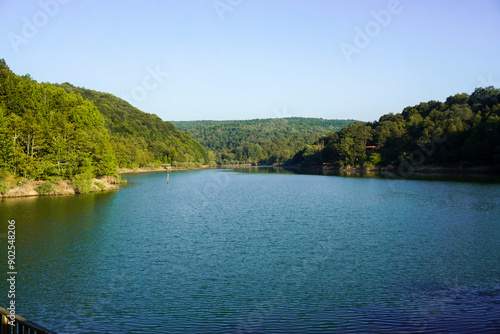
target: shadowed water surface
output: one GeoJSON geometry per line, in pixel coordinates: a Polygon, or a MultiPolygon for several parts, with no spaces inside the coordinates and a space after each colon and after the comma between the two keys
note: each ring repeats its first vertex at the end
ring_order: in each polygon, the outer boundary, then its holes
{"type": "MultiPolygon", "coordinates": [[[[16,301],[18,313],[59,333],[383,333],[387,332],[434,333],[496,333],[500,328],[500,184],[378,179],[283,173],[251,173],[247,170],[228,169],[170,173],[170,185],[164,173],[128,175],[129,185],[117,192],[78,196],[11,199],[0,202],[1,230],[7,231],[7,219],[15,219],[18,274],[16,301]]],[[[2,305],[8,305],[6,294],[2,294],[2,305]]],[[[0,263],[6,269],[6,254],[0,263]]]]}

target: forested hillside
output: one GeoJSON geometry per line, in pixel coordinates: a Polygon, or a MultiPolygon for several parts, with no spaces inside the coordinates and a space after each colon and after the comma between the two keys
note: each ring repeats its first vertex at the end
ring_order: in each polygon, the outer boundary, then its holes
{"type": "Polygon", "coordinates": [[[354,123],[354,120],[327,120],[315,118],[304,118],[295,117],[291,118],[260,119],[248,120],[218,121],[186,121],[172,122],[181,130],[186,131],[209,150],[213,151],[216,160],[218,164],[241,163],[265,163],[269,164],[286,162],[299,150],[303,148],[305,144],[313,142],[329,132],[338,131],[347,125],[354,123]]]}
{"type": "Polygon", "coordinates": [[[448,97],[445,102],[431,101],[407,107],[399,114],[385,114],[377,121],[364,124],[357,122],[343,129],[338,133],[331,133],[308,145],[294,156],[293,162],[309,164],[331,163],[341,166],[383,166],[392,165],[397,166],[402,163],[407,166],[437,165],[474,166],[484,165],[491,166],[500,166],[500,90],[491,87],[477,88],[471,95],[464,93],[448,97]]]}
{"type": "Polygon", "coordinates": [[[171,163],[175,166],[193,167],[208,163],[208,155],[206,150],[186,133],[177,130],[173,124],[162,121],[159,117],[141,111],[113,95],[75,87],[69,84],[56,85],[47,83],[38,83],[28,75],[18,76],[11,71],[3,59],[0,59],[0,169],[15,176],[20,176],[30,179],[45,179],[51,177],[71,178],[77,174],[96,175],[115,175],[117,167],[138,167],[156,163],[171,163]]]}
{"type": "Polygon", "coordinates": [[[104,117],[106,127],[110,132],[113,149],[120,167],[134,167],[145,166],[152,162],[171,163],[175,166],[181,166],[191,167],[202,164],[209,164],[208,154],[204,147],[186,133],[178,130],[172,123],[163,121],[156,115],[145,113],[134,107],[127,102],[111,94],[77,87],[67,83],[57,85],[63,88],[68,92],[79,94],[85,99],[93,102],[104,117]]]}
{"type": "Polygon", "coordinates": [[[37,179],[55,175],[68,178],[76,174],[90,171],[97,175],[109,175],[116,174],[116,160],[109,135],[103,117],[94,104],[78,95],[68,93],[48,83],[40,84],[31,79],[29,75],[18,76],[11,72],[4,60],[0,60],[0,167],[12,174],[32,179],[37,179]]]}

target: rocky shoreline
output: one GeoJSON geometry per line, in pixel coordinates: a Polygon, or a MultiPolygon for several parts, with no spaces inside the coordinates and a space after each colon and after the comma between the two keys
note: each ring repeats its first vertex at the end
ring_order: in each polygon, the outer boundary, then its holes
{"type": "MultiPolygon", "coordinates": [[[[68,180],[46,181],[47,180],[38,181],[22,179],[22,182],[10,188],[6,193],[2,194],[0,192],[0,199],[7,198],[11,198],[39,196],[75,195],[81,193],[72,183],[72,181],[68,180]],[[49,181],[51,184],[49,191],[41,191],[40,186],[49,181]]],[[[124,183],[119,176],[126,174],[131,174],[157,172],[167,172],[193,170],[192,169],[180,168],[162,168],[121,168],[117,170],[118,177],[108,176],[96,178],[93,178],[89,190],[85,193],[90,193],[119,190],[120,184],[124,183]]],[[[211,167],[205,164],[202,168],[196,168],[199,169],[205,169],[211,167]]]]}
{"type": "MultiPolygon", "coordinates": [[[[5,194],[0,194],[0,198],[14,198],[18,197],[41,196],[72,195],[79,193],[78,189],[73,186],[71,180],[45,181],[38,181],[29,180],[9,189],[5,194]],[[50,189],[47,191],[41,191],[40,186],[47,182],[51,183],[50,189]]],[[[89,192],[96,192],[116,190],[119,189],[120,180],[116,177],[106,176],[108,177],[92,178],[89,192]]]]}

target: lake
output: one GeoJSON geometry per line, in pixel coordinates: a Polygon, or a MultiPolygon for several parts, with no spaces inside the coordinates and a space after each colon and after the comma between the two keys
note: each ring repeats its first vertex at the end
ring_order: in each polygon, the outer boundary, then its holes
{"type": "MultiPolygon", "coordinates": [[[[310,175],[281,170],[255,169],[221,169],[170,173],[168,185],[166,173],[127,175],[128,185],[116,192],[71,196],[9,199],[0,202],[1,232],[6,246],[7,220],[15,219],[17,260],[16,307],[19,314],[58,333],[434,333],[492,333],[500,331],[500,183],[469,182],[310,175]]],[[[1,303],[6,307],[8,285],[4,282],[1,303]]],[[[7,269],[7,253],[5,249],[0,265],[7,269]]]]}

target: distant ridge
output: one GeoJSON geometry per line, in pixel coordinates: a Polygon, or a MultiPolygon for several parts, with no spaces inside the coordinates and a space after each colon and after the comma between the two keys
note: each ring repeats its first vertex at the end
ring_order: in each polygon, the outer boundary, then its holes
{"type": "Polygon", "coordinates": [[[210,120],[188,121],[176,121],[172,122],[179,130],[186,131],[209,150],[213,151],[214,157],[218,164],[241,163],[262,163],[269,164],[286,162],[290,158],[307,143],[315,141],[321,136],[331,132],[336,132],[348,125],[353,124],[356,120],[330,120],[319,118],[295,117],[277,118],[220,121],[210,120]]]}

